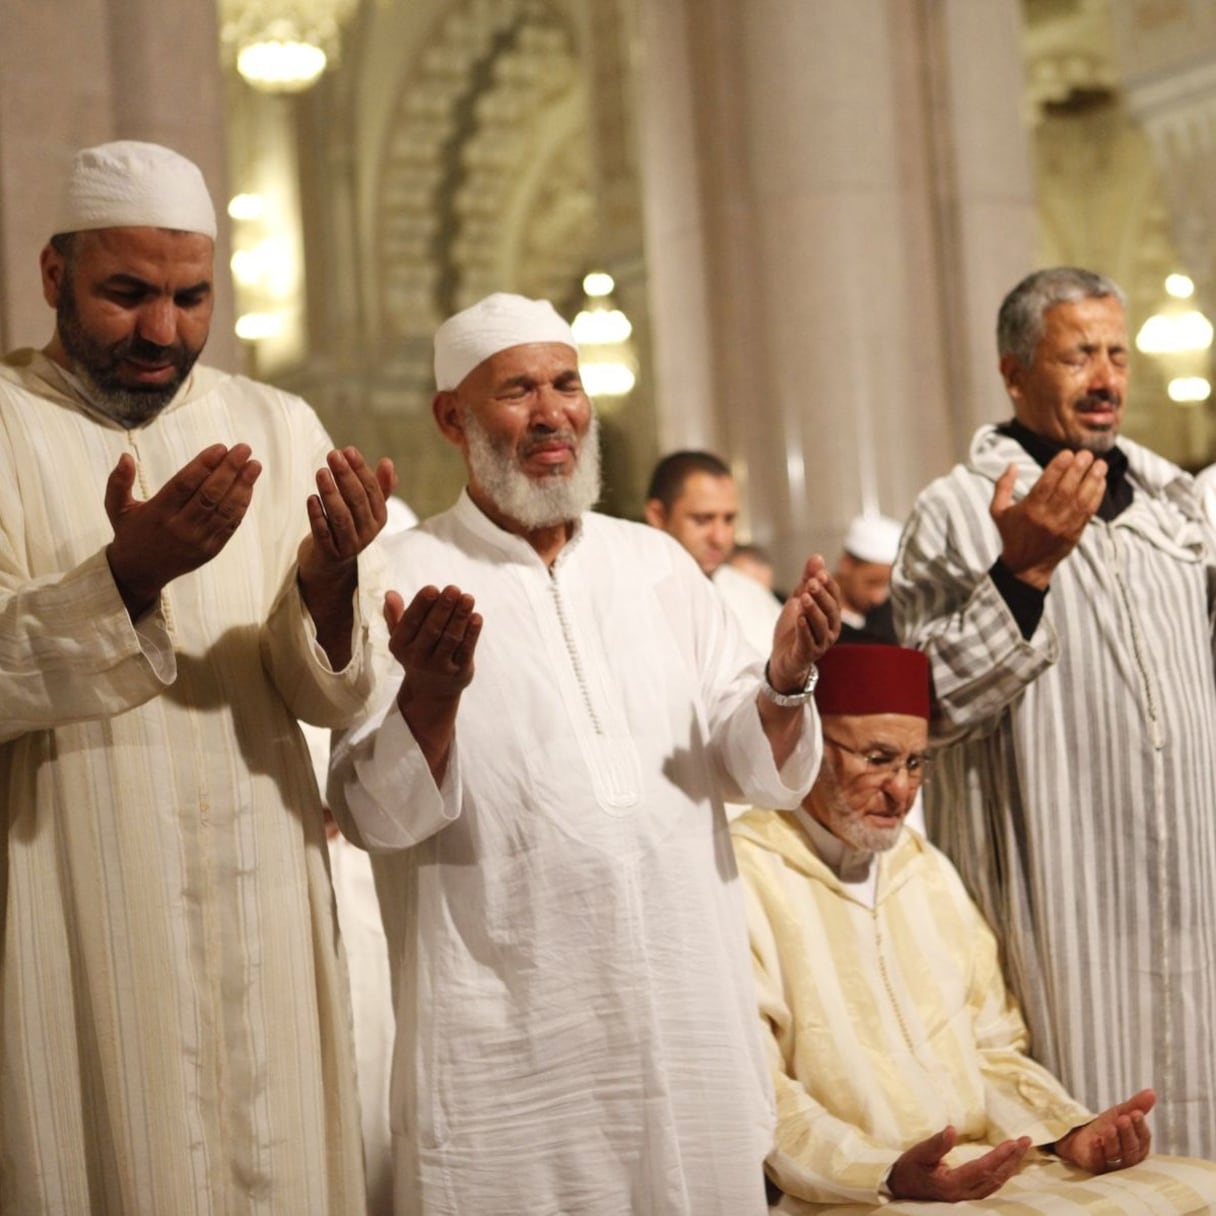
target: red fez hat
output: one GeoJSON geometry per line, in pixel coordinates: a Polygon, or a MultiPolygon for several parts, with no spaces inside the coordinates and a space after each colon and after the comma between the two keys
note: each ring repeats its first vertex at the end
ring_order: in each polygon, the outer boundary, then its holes
{"type": "Polygon", "coordinates": [[[928,660],[924,654],[915,650],[886,644],[838,644],[829,649],[818,662],[819,676],[814,699],[821,714],[861,715],[891,713],[930,718],[930,685],[928,660]]]}

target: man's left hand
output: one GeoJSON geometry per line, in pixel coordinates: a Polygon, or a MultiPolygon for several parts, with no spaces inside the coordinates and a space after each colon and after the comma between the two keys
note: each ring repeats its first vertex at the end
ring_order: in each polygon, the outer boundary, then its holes
{"type": "Polygon", "coordinates": [[[811,667],[839,637],[841,626],[841,598],[839,590],[822,557],[814,554],[806,562],[800,582],[789,597],[776,624],[768,671],[770,684],[780,692],[798,692],[805,686],[811,667]]]}
{"type": "Polygon", "coordinates": [[[356,447],[348,447],[328,453],[327,467],[316,472],[317,493],[306,500],[310,531],[300,544],[297,557],[300,594],[316,627],[317,637],[335,671],[343,669],[350,660],[353,623],[352,597],[357,586],[357,557],[381,531],[387,519],[386,499],[392,492],[396,482],[392,461],[384,457],[372,471],[356,447]]]}
{"type": "Polygon", "coordinates": [[[1104,1111],[1090,1122],[1073,1130],[1056,1142],[1054,1152],[1063,1159],[1092,1173],[1104,1173],[1139,1164],[1150,1154],[1151,1132],[1145,1119],[1155,1103],[1155,1092],[1147,1088],[1131,1098],[1104,1111]]]}
{"type": "Polygon", "coordinates": [[[387,518],[386,499],[393,491],[396,480],[392,461],[386,458],[380,460],[373,472],[356,447],[348,447],[328,453],[327,468],[316,471],[317,494],[309,496],[307,503],[310,532],[301,544],[298,557],[301,583],[306,587],[313,582],[328,582],[344,569],[352,566],[358,556],[383,528],[387,518]]]}

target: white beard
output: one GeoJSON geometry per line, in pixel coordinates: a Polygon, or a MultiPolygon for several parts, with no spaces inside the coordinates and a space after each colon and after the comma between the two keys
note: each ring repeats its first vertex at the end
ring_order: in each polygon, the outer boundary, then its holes
{"type": "Polygon", "coordinates": [[[903,820],[892,826],[880,826],[871,824],[850,805],[832,770],[825,764],[818,779],[824,784],[819,801],[822,817],[819,821],[832,833],[852,849],[875,853],[885,852],[896,844],[903,829],[903,820]]]}
{"type": "Polygon", "coordinates": [[[470,473],[497,512],[528,530],[550,527],[571,522],[593,507],[600,497],[601,485],[598,419],[593,415],[580,446],[573,471],[567,475],[553,474],[541,479],[531,478],[518,469],[513,449],[499,447],[467,408],[462,415],[470,473]]]}

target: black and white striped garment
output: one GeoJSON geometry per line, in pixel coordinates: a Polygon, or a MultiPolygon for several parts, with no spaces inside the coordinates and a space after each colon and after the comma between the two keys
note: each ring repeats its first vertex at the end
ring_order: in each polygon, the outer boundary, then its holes
{"type": "Polygon", "coordinates": [[[1025,495],[1041,471],[1017,442],[985,426],[975,436],[968,462],[922,491],[904,532],[893,581],[894,616],[901,638],[930,655],[943,751],[926,801],[930,835],[952,857],[1003,943],[1006,969],[1032,1030],[1032,1052],[1093,1110],[1104,1108],[1151,1084],[1158,1093],[1154,1147],[1163,1152],[1216,1158],[1216,681],[1214,677],[1212,610],[1216,586],[1216,535],[1203,516],[1191,477],[1134,442],[1122,441],[1135,494],[1133,504],[1110,523],[1092,519],[1076,549],[1056,570],[1036,632],[1026,641],[988,573],[1002,546],[989,510],[995,483],[1010,462],[1019,468],[1015,499],[1025,495]]]}

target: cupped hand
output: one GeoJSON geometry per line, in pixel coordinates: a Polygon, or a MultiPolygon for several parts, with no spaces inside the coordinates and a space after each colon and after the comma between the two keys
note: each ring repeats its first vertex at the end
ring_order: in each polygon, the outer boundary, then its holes
{"type": "Polygon", "coordinates": [[[1100,505],[1105,492],[1107,464],[1087,450],[1060,452],[1052,459],[1025,497],[1014,503],[1013,492],[1017,477],[1017,466],[1010,464],[996,484],[989,512],[1002,539],[1001,561],[1014,575],[1033,586],[1045,590],[1056,567],[1073,551],[1088,523],[1100,505]]]}
{"type": "Polygon", "coordinates": [[[387,518],[386,500],[397,484],[392,460],[382,458],[373,470],[354,446],[328,453],[326,468],[318,470],[316,476],[317,493],[307,499],[309,533],[301,544],[298,557],[301,581],[307,588],[311,582],[332,579],[335,572],[351,568],[358,556],[375,538],[383,528],[387,518]]]}
{"type": "Polygon", "coordinates": [[[442,592],[434,586],[423,587],[413,598],[407,608],[398,592],[388,592],[385,603],[385,618],[390,634],[389,649],[406,673],[402,694],[414,700],[440,701],[456,699],[473,678],[475,650],[482,626],[482,618],[475,610],[474,597],[449,584],[442,592]]]}
{"type": "Polygon", "coordinates": [[[957,1138],[954,1128],[948,1127],[909,1149],[897,1160],[888,1177],[888,1185],[893,1197],[942,1202],[959,1202],[980,1200],[996,1192],[1020,1167],[1031,1142],[1027,1137],[1005,1141],[982,1156],[953,1168],[944,1164],[944,1158],[954,1146],[957,1138]]]}
{"type": "Polygon", "coordinates": [[[150,499],[140,501],[133,496],[137,468],[131,454],[123,453],[107,481],[104,504],[115,535],[106,552],[115,582],[132,619],[149,609],[168,582],[207,563],[224,548],[246,515],[261,468],[246,444],[214,445],[203,450],[165,483],[150,499]]]}
{"type": "Polygon", "coordinates": [[[1138,1164],[1147,1158],[1151,1150],[1151,1134],[1146,1117],[1155,1104],[1155,1092],[1146,1088],[1125,1101],[1103,1111],[1090,1122],[1074,1129],[1056,1143],[1055,1150],[1058,1156],[1092,1173],[1109,1172],[1138,1164]]]}
{"type": "Polygon", "coordinates": [[[798,584],[788,598],[774,629],[773,648],[769,659],[768,676],[771,685],[780,692],[798,692],[806,683],[811,667],[839,637],[841,626],[841,597],[836,582],[828,572],[823,558],[816,554],[807,560],[798,584]]]}

